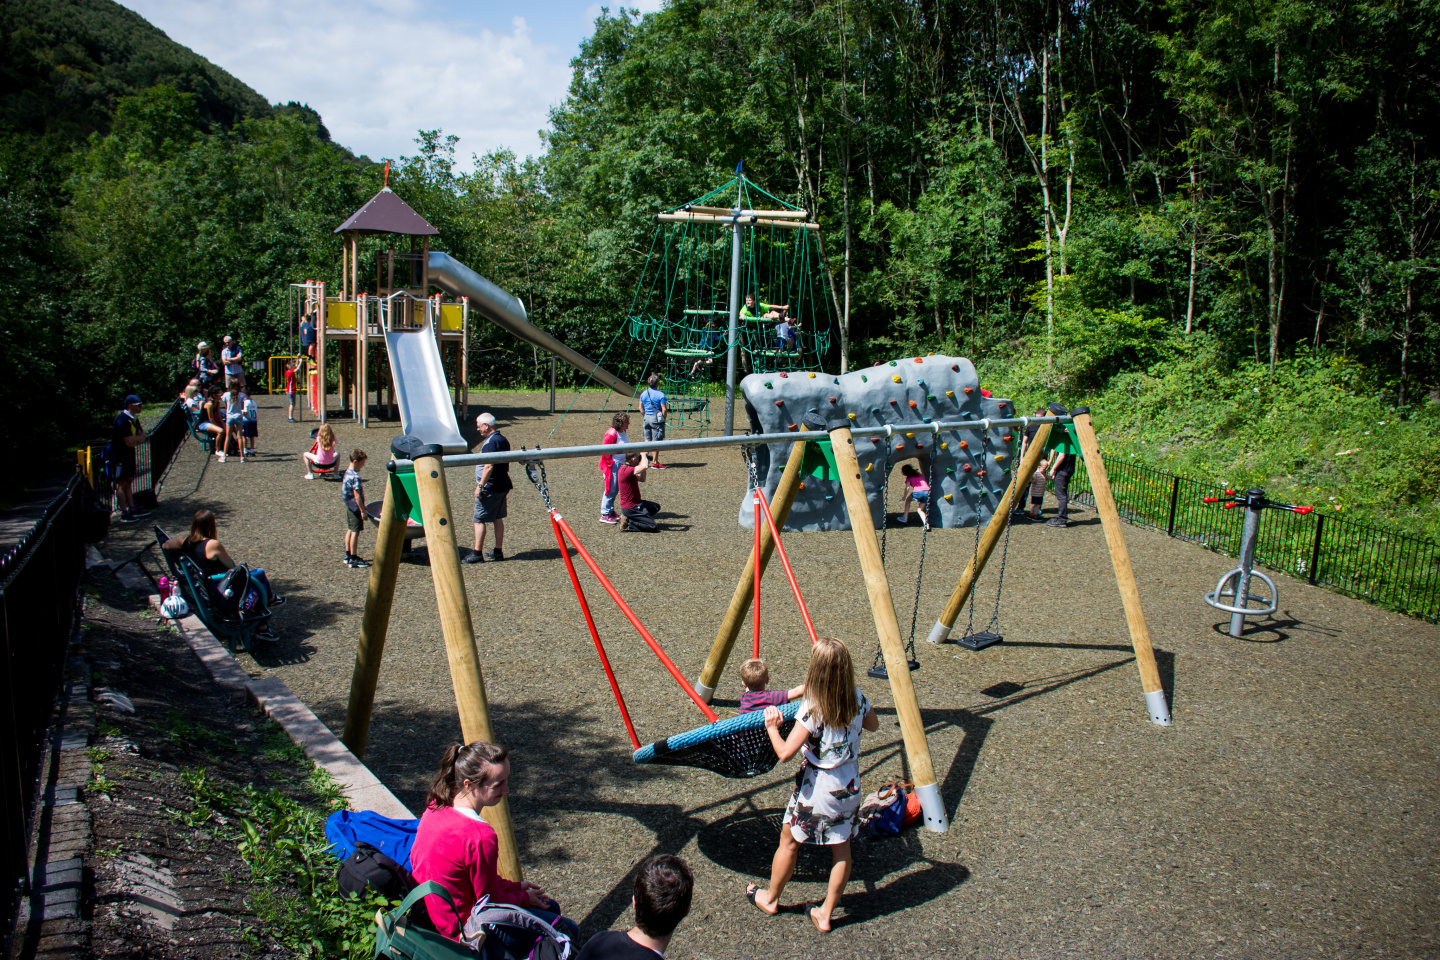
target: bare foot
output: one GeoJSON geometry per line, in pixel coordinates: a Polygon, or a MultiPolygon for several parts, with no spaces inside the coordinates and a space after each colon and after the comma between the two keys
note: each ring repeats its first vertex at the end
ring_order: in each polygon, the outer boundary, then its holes
{"type": "Polygon", "coordinates": [[[822,922],[819,913],[823,905],[807,905],[805,909],[805,913],[807,917],[820,933],[826,933],[831,932],[832,928],[831,923],[831,918],[827,915],[822,922]]]}
{"type": "Polygon", "coordinates": [[[757,884],[751,883],[746,886],[746,896],[761,912],[774,917],[778,912],[778,905],[768,900],[761,901],[762,896],[768,896],[768,890],[761,890],[757,884]]]}

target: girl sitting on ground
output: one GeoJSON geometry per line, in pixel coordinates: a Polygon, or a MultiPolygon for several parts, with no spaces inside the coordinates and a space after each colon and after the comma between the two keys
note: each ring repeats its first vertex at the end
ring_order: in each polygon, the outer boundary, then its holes
{"type": "MultiPolygon", "coordinates": [[[[194,562],[202,574],[215,581],[221,578],[236,565],[218,539],[216,518],[212,510],[202,509],[194,514],[189,534],[183,540],[171,539],[162,544],[162,550],[177,551],[194,562]]],[[[264,570],[260,568],[249,568],[250,580],[260,588],[262,602],[268,607],[280,606],[286,599],[274,591],[264,570]]],[[[254,634],[261,639],[274,640],[279,637],[264,623],[254,634]]]]}
{"type": "Polygon", "coordinates": [[[315,479],[314,472],[316,468],[328,468],[333,470],[338,458],[335,433],[329,424],[322,424],[316,432],[314,442],[309,450],[301,454],[308,470],[303,479],[311,480],[315,479]]]}
{"type": "Polygon", "coordinates": [[[832,862],[826,899],[819,906],[807,905],[805,913],[820,932],[830,932],[832,916],[851,873],[851,838],[855,830],[861,799],[858,763],[861,729],[875,732],[880,724],[864,694],[855,685],[852,661],[847,647],[839,639],[826,637],[814,644],[805,683],[805,697],[796,715],[796,723],[788,739],[780,739],[781,711],[773,706],[765,708],[766,731],[781,763],[803,751],[803,763],[783,818],[779,845],[773,857],[769,889],[749,883],[745,894],[764,913],[774,915],[779,911],[781,894],[794,872],[801,844],[830,846],[832,862]]]}
{"type": "Polygon", "coordinates": [[[912,464],[902,464],[901,471],[904,476],[906,486],[903,504],[902,523],[908,523],[912,500],[915,504],[915,508],[923,523],[928,524],[928,516],[927,509],[929,501],[930,489],[928,482],[912,464]]]}
{"type": "MultiPolygon", "coordinates": [[[[438,895],[427,896],[424,903],[437,932],[453,940],[459,938],[465,920],[480,897],[488,895],[491,903],[521,906],[573,939],[578,936],[578,925],[561,915],[559,905],[538,885],[530,881],[516,882],[498,876],[498,836],[480,812],[496,804],[507,794],[510,769],[507,749],[479,740],[467,745],[453,744],[447,748],[431,784],[425,810],[421,817],[411,853],[412,874],[417,884],[435,880],[452,895],[458,914],[438,895]]],[[[511,945],[502,931],[494,934],[511,945]]]]}

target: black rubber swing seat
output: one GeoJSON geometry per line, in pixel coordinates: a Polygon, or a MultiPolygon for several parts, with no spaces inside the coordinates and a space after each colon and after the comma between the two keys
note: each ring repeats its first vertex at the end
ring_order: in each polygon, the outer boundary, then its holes
{"type": "MultiPolygon", "coordinates": [[[[764,710],[742,714],[684,732],[640,748],[633,754],[636,764],[664,764],[698,767],[728,778],[739,779],[757,776],[770,770],[779,762],[764,726],[764,710]]],[[[788,737],[793,728],[800,701],[793,701],[779,708],[783,717],[779,730],[782,740],[788,737]]]]}

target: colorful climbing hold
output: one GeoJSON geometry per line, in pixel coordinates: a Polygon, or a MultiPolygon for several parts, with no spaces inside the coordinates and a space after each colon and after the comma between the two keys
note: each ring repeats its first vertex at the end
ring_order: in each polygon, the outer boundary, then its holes
{"type": "Polygon", "coordinates": [[[941,450],[948,450],[948,442],[942,442],[940,446],[941,450]]]}
{"type": "Polygon", "coordinates": [[[959,444],[961,450],[968,449],[968,441],[961,440],[959,444]]]}
{"type": "Polygon", "coordinates": [[[894,399],[892,399],[888,402],[892,405],[898,405],[898,401],[894,399]]]}
{"type": "Polygon", "coordinates": [[[997,463],[1001,463],[1006,459],[1006,455],[1002,454],[995,454],[994,459],[997,463]]]}
{"type": "Polygon", "coordinates": [[[948,493],[943,496],[946,501],[953,501],[953,494],[948,493]]]}
{"type": "Polygon", "coordinates": [[[919,386],[923,387],[927,386],[925,380],[918,377],[916,381],[919,386]]]}
{"type": "Polygon", "coordinates": [[[864,468],[866,472],[870,472],[873,470],[874,464],[869,462],[864,468]]]}
{"type": "Polygon", "coordinates": [[[950,467],[946,467],[946,475],[954,475],[954,469],[950,467]]]}
{"type": "Polygon", "coordinates": [[[828,401],[833,404],[837,402],[837,398],[833,395],[828,397],[828,401]]]}
{"type": "Polygon", "coordinates": [[[925,448],[923,442],[916,441],[915,446],[917,450],[925,448]]]}
{"type": "Polygon", "coordinates": [[[1009,434],[1005,434],[1002,438],[1004,441],[1009,442],[1013,440],[1013,435],[1009,434]]]}
{"type": "Polygon", "coordinates": [[[806,489],[806,486],[802,481],[799,485],[798,489],[802,491],[806,489]]]}
{"type": "Polygon", "coordinates": [[[934,402],[937,398],[933,395],[927,395],[926,400],[930,402],[934,402]]]}
{"type": "Polygon", "coordinates": [[[897,361],[891,360],[893,361],[889,361],[889,365],[891,366],[895,366],[897,365],[897,361]]]}
{"type": "Polygon", "coordinates": [[[778,375],[782,378],[788,378],[788,373],[784,372],[782,372],[778,375]]]}
{"type": "Polygon", "coordinates": [[[904,449],[904,442],[896,444],[895,449],[898,451],[904,449]]]}
{"type": "Polygon", "coordinates": [[[952,364],[950,369],[954,372],[958,372],[959,370],[958,364],[952,364]]]}
{"type": "Polygon", "coordinates": [[[918,409],[918,405],[916,401],[913,400],[909,401],[909,406],[913,409],[918,409]]]}
{"type": "Polygon", "coordinates": [[[967,474],[973,470],[972,465],[967,463],[968,464],[963,465],[963,469],[967,474]]]}
{"type": "Polygon", "coordinates": [[[955,395],[953,390],[947,390],[946,393],[947,398],[953,399],[955,395]]]}
{"type": "Polygon", "coordinates": [[[766,389],[773,389],[773,384],[769,381],[764,381],[764,385],[766,389]]]}
{"type": "Polygon", "coordinates": [[[973,392],[973,388],[969,387],[964,387],[963,389],[965,394],[969,395],[973,392]]]}
{"type": "Polygon", "coordinates": [[[897,374],[892,376],[893,382],[898,383],[902,382],[901,376],[897,374]]]}
{"type": "Polygon", "coordinates": [[[847,415],[849,420],[856,420],[856,414],[854,413],[850,413],[847,415]]]}
{"type": "Polygon", "coordinates": [[[808,378],[813,379],[817,376],[812,372],[808,374],[808,378]]]}
{"type": "Polygon", "coordinates": [[[987,471],[983,470],[981,470],[976,474],[983,479],[986,475],[987,471]]]}
{"type": "Polygon", "coordinates": [[[906,432],[905,435],[908,438],[914,438],[915,435],[914,432],[906,432]]]}
{"type": "Polygon", "coordinates": [[[915,357],[914,360],[915,363],[921,363],[923,362],[923,358],[919,357],[915,357]]]}
{"type": "Polygon", "coordinates": [[[798,424],[793,424],[788,425],[787,430],[792,431],[798,431],[798,424]]]}
{"type": "Polygon", "coordinates": [[[868,382],[868,378],[865,374],[861,374],[861,378],[862,382],[868,382]]]}
{"type": "Polygon", "coordinates": [[[783,406],[783,400],[776,400],[775,403],[776,406],[779,407],[783,406]]]}

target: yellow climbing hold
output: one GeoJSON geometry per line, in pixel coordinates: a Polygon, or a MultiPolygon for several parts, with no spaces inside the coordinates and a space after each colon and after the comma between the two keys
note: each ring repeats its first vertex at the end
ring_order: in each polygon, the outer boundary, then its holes
{"type": "Polygon", "coordinates": [[[900,383],[902,379],[900,375],[896,374],[897,375],[892,375],[892,380],[896,383],[900,383]]]}
{"type": "Polygon", "coordinates": [[[953,494],[948,494],[948,493],[943,496],[946,501],[953,501],[953,494]]]}
{"type": "Polygon", "coordinates": [[[941,450],[948,450],[948,442],[942,442],[940,446],[941,446],[941,450]]]}
{"type": "Polygon", "coordinates": [[[953,399],[955,395],[953,390],[946,390],[946,396],[953,399]]]}
{"type": "Polygon", "coordinates": [[[854,413],[850,413],[847,415],[850,420],[855,420],[856,418],[856,414],[854,413]]]}
{"type": "Polygon", "coordinates": [[[993,459],[997,462],[1003,462],[1007,457],[1003,454],[996,454],[993,459]]]}
{"type": "Polygon", "coordinates": [[[904,435],[908,438],[912,438],[916,435],[912,432],[908,432],[904,435]]]}
{"type": "Polygon", "coordinates": [[[815,373],[812,372],[808,374],[808,377],[812,379],[816,377],[815,373]]]}
{"type": "Polygon", "coordinates": [[[865,471],[868,472],[872,471],[874,464],[870,463],[865,466],[865,471]]]}

